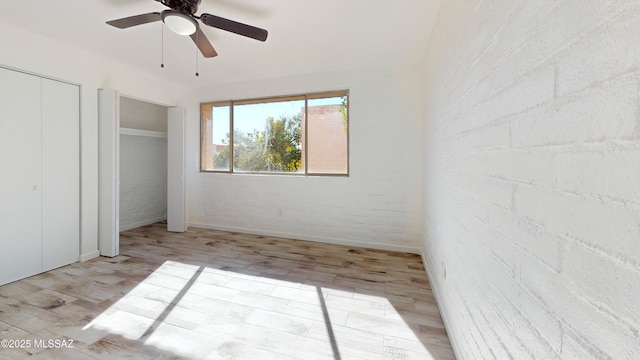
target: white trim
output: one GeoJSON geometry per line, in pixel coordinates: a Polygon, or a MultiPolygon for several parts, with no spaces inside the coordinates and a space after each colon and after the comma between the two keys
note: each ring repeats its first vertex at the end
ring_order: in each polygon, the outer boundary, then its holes
{"type": "Polygon", "coordinates": [[[81,84],[53,77],[47,75],[43,75],[39,73],[26,70],[20,68],[16,68],[11,66],[0,64],[0,68],[17,72],[42,78],[68,84],[70,85],[81,86],[81,84]]]}
{"type": "Polygon", "coordinates": [[[281,232],[267,231],[242,227],[235,227],[219,225],[198,223],[188,223],[190,227],[223,231],[244,233],[258,235],[300,240],[340,245],[374,249],[382,250],[403,252],[417,254],[421,253],[419,248],[408,246],[383,243],[364,242],[362,241],[349,239],[331,238],[316,236],[281,232]]]}
{"type": "Polygon", "coordinates": [[[431,260],[428,256],[423,243],[421,247],[421,255],[422,259],[432,292],[434,295],[438,309],[447,333],[454,355],[456,359],[462,359],[460,351],[455,339],[451,336],[453,335],[451,324],[444,307],[442,306],[443,300],[439,294],[438,287],[434,281],[434,275],[432,275],[437,273],[431,265],[432,264],[431,260]]]}
{"type": "Polygon", "coordinates": [[[166,138],[167,138],[167,133],[163,132],[153,131],[144,130],[129,128],[122,128],[121,126],[120,131],[120,135],[142,136],[145,137],[166,138]]]}
{"type": "Polygon", "coordinates": [[[96,258],[100,256],[100,252],[97,250],[96,250],[83,254],[80,255],[78,261],[81,262],[85,262],[92,259],[96,258]]]}
{"type": "Polygon", "coordinates": [[[156,223],[157,222],[163,221],[167,219],[166,216],[165,216],[157,218],[148,220],[139,221],[135,223],[125,225],[121,224],[120,225],[120,232],[125,231],[144,226],[156,223]]]}

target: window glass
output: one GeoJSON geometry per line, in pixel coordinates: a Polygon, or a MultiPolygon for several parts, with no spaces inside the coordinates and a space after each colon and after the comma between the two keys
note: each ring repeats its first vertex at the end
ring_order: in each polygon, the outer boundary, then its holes
{"type": "Polygon", "coordinates": [[[308,173],[347,174],[348,132],[346,95],[341,97],[334,97],[311,99],[308,100],[307,113],[308,118],[307,123],[307,149],[308,173]]]}
{"type": "Polygon", "coordinates": [[[336,91],[327,93],[295,95],[284,97],[228,101],[201,104],[201,171],[255,173],[270,173],[316,175],[349,175],[349,136],[348,91],[336,91]]]}
{"type": "Polygon", "coordinates": [[[204,170],[215,170],[228,171],[230,168],[230,130],[231,108],[229,103],[218,105],[208,104],[202,107],[202,134],[203,134],[201,154],[201,168],[204,170]]]}
{"type": "Polygon", "coordinates": [[[304,100],[289,100],[273,102],[234,105],[234,157],[233,170],[240,172],[304,172],[302,153],[302,135],[301,122],[304,109],[304,100]]]}

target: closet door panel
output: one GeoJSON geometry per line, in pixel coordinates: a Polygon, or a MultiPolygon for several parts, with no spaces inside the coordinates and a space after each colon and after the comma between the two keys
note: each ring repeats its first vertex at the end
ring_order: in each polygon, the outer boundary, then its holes
{"type": "Polygon", "coordinates": [[[100,255],[112,257],[119,256],[119,155],[120,102],[119,104],[120,95],[117,91],[109,89],[99,89],[98,94],[99,149],[99,209],[98,238],[100,255]]]}
{"type": "Polygon", "coordinates": [[[185,213],[186,209],[185,200],[184,163],[185,141],[185,109],[180,107],[168,108],[167,145],[168,152],[167,157],[167,230],[171,232],[185,232],[187,228],[185,213]]]}
{"type": "Polygon", "coordinates": [[[80,161],[79,126],[79,87],[77,86],[46,79],[42,79],[42,132],[43,160],[42,164],[43,194],[42,208],[43,218],[43,272],[78,261],[79,253],[80,180],[79,165],[80,161]]]}
{"type": "Polygon", "coordinates": [[[41,201],[42,190],[41,185],[41,111],[40,100],[41,78],[5,69],[0,68],[0,165],[1,169],[0,184],[0,251],[0,285],[39,273],[41,269],[42,254],[41,201]]]}

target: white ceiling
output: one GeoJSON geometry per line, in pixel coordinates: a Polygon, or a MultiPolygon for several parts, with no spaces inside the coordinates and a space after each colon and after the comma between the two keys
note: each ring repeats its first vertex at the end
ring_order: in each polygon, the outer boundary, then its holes
{"type": "Polygon", "coordinates": [[[269,30],[269,37],[264,43],[203,25],[203,30],[218,53],[218,57],[207,59],[198,54],[200,76],[196,77],[196,48],[190,38],[179,36],[164,28],[164,69],[160,69],[162,29],[161,22],[142,25],[122,30],[106,25],[104,21],[167,9],[153,0],[65,0],[59,1],[21,0],[17,1],[3,1],[0,20],[58,40],[103,57],[127,64],[177,82],[194,87],[275,77],[419,63],[423,58],[441,0],[272,0],[268,1],[248,0],[202,0],[197,14],[209,13],[269,30]]]}

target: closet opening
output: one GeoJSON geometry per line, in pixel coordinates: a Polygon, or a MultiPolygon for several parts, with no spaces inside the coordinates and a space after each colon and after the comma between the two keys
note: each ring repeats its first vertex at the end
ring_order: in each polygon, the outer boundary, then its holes
{"type": "Polygon", "coordinates": [[[120,95],[120,123],[119,138],[120,142],[119,191],[119,231],[124,231],[167,219],[167,135],[168,107],[120,95]]]}
{"type": "Polygon", "coordinates": [[[119,232],[166,219],[168,232],[185,232],[187,227],[185,211],[184,152],[185,109],[181,107],[170,107],[120,95],[115,89],[98,89],[99,129],[99,197],[98,242],[100,255],[111,257],[119,255],[119,232]]]}

